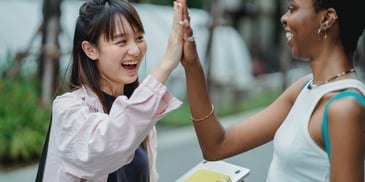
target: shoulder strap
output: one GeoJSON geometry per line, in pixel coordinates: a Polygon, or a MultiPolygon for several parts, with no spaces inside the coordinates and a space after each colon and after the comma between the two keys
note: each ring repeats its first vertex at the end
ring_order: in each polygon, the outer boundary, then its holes
{"type": "Polygon", "coordinates": [[[51,128],[52,120],[52,116],[51,114],[50,121],[46,137],[45,142],[43,146],[43,147],[39,163],[38,168],[37,174],[36,177],[35,182],[41,182],[43,181],[43,177],[45,165],[47,155],[49,139],[50,132],[51,128]]]}
{"type": "Polygon", "coordinates": [[[306,86],[310,83],[308,82],[312,81],[312,78],[309,79],[303,84],[302,89],[306,88],[306,86]]]}
{"type": "Polygon", "coordinates": [[[364,107],[365,105],[365,98],[358,93],[353,91],[345,91],[338,94],[329,100],[325,106],[324,111],[323,121],[322,126],[322,133],[324,141],[326,151],[329,159],[330,159],[330,144],[328,130],[328,108],[331,103],[336,100],[341,98],[351,96],[356,98],[364,107]]]}

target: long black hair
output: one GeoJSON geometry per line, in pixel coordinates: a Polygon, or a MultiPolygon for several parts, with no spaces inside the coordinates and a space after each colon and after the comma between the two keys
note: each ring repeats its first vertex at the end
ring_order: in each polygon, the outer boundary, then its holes
{"type": "MultiPolygon", "coordinates": [[[[122,15],[136,32],[144,32],[144,28],[136,9],[127,0],[88,0],[79,8],[79,15],[76,22],[75,32],[73,41],[72,60],[70,88],[71,90],[79,88],[84,85],[91,89],[98,97],[104,107],[104,111],[108,113],[110,109],[106,104],[100,85],[100,73],[96,66],[96,62],[88,58],[82,49],[81,44],[83,41],[87,41],[97,46],[100,36],[105,36],[106,40],[112,40],[115,34],[116,28],[119,24],[115,23],[122,15]]],[[[124,86],[124,95],[130,97],[130,96],[139,84],[138,79],[134,82],[124,86]]]]}

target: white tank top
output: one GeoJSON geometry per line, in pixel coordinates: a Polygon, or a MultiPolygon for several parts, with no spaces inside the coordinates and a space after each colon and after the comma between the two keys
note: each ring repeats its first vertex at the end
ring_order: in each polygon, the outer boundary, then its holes
{"type": "Polygon", "coordinates": [[[330,166],[329,159],[326,152],[314,142],[309,133],[308,127],[311,114],[321,98],[327,93],[337,90],[348,88],[357,88],[365,95],[365,87],[363,83],[354,79],[347,79],[328,83],[311,89],[308,89],[306,84],[298,96],[291,110],[286,118],[275,134],[273,144],[274,148],[273,157],[268,173],[267,182],[329,182],[330,166]]]}

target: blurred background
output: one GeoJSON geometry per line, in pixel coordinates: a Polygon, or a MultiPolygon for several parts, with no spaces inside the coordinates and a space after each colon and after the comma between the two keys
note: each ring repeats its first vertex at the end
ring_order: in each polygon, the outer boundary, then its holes
{"type": "MultiPolygon", "coordinates": [[[[55,96],[67,90],[67,84],[74,27],[79,8],[83,1],[77,0],[0,0],[0,148],[0,181],[18,181],[33,181],[37,164],[48,126],[52,101],[55,96]],[[28,171],[23,178],[17,171],[28,171]]],[[[287,85],[296,79],[310,72],[308,62],[292,59],[284,36],[280,18],[287,8],[287,0],[188,0],[192,25],[200,57],[204,67],[211,98],[217,109],[218,116],[224,118],[256,111],[273,101],[287,85]]],[[[162,182],[172,181],[201,160],[201,156],[189,116],[189,109],[186,100],[184,73],[180,65],[172,74],[167,84],[169,90],[184,102],[183,106],[165,117],[157,125],[161,137],[161,154],[158,162],[162,182]],[[191,146],[187,148],[192,154],[180,154],[172,152],[182,151],[179,147],[188,140],[191,146]],[[171,173],[170,161],[185,162],[185,167],[176,169],[171,173]],[[184,133],[179,139],[171,140],[178,130],[184,133]],[[166,137],[171,139],[166,142],[166,137]]],[[[165,51],[172,18],[172,0],[133,0],[135,6],[140,15],[145,27],[148,50],[140,72],[141,80],[150,73],[165,51]]],[[[247,155],[242,159],[230,159],[233,163],[257,170],[249,176],[249,181],[264,181],[271,154],[271,145],[247,155]],[[259,153],[264,153],[260,156],[255,156],[259,153]]],[[[359,49],[354,59],[359,73],[362,77],[365,60],[365,41],[363,37],[359,42],[359,49]]]]}

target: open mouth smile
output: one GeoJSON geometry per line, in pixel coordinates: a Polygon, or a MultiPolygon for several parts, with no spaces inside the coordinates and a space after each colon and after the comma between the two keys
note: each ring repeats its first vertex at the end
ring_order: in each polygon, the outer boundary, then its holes
{"type": "Polygon", "coordinates": [[[286,32],[286,37],[289,42],[293,37],[293,34],[289,32],[286,32]]]}
{"type": "Polygon", "coordinates": [[[122,67],[128,70],[133,70],[137,68],[137,63],[139,62],[135,61],[129,61],[131,62],[126,62],[122,63],[122,67]]]}

